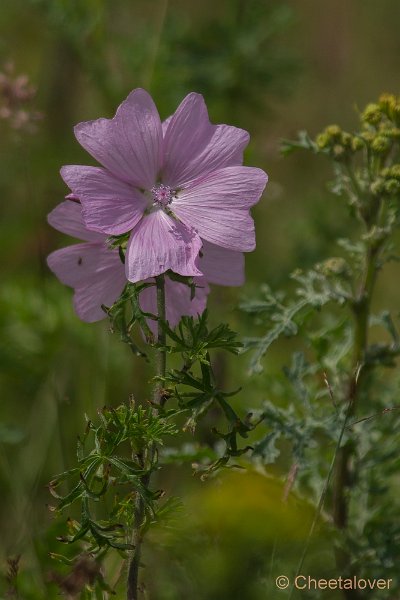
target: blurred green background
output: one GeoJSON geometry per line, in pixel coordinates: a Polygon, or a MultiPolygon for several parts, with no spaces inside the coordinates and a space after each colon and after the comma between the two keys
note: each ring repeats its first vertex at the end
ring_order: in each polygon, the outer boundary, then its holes
{"type": "MultiPolygon", "coordinates": [[[[72,126],[82,120],[111,115],[130,90],[141,85],[152,94],[162,117],[167,117],[190,90],[204,94],[212,121],[245,127],[252,136],[245,163],[265,168],[271,178],[263,199],[254,211],[258,238],[256,251],[247,258],[247,284],[244,290],[214,289],[210,297],[211,322],[226,320],[243,335],[249,329],[236,307],[240,297],[253,295],[262,281],[274,287],[289,287],[288,275],[295,267],[306,267],[335,253],[333,239],[349,233],[347,210],[326,191],[325,182],[329,177],[328,164],[301,153],[283,161],[279,156],[279,139],[293,137],[300,128],[315,134],[326,124],[338,122],[349,129],[356,120],[355,112],[384,91],[400,92],[400,10],[397,0],[324,0],[283,1],[263,0],[184,0],[3,0],[0,9],[0,70],[2,74],[0,104],[1,285],[0,300],[0,507],[0,557],[3,572],[7,558],[22,553],[22,567],[28,574],[23,598],[45,598],[44,583],[52,567],[46,557],[56,533],[46,506],[49,499],[46,485],[52,475],[69,467],[73,460],[76,435],[84,429],[84,413],[94,416],[100,406],[124,402],[130,393],[144,398],[151,372],[134,361],[127,348],[109,333],[106,321],[95,325],[82,324],[72,311],[72,292],[57,282],[45,265],[47,253],[69,241],[46,225],[46,215],[67,193],[58,171],[63,164],[86,163],[88,158],[73,137],[72,126]],[[28,95],[18,122],[8,110],[22,108],[10,100],[7,83],[24,74],[38,91],[28,95]]],[[[238,530],[234,540],[226,542],[226,552],[214,557],[214,578],[201,578],[194,588],[190,573],[181,564],[176,584],[193,590],[190,598],[219,598],[264,597],[259,589],[245,594],[231,578],[249,548],[263,548],[257,555],[271,553],[271,542],[249,539],[238,530]]],[[[243,410],[260,405],[265,395],[266,376],[285,361],[286,346],[281,344],[270,350],[267,374],[251,379],[246,376],[246,356],[219,361],[220,379],[230,388],[243,384],[243,410]]],[[[195,492],[214,509],[204,485],[192,480],[190,466],[172,469],[163,483],[169,493],[191,496],[195,492]]],[[[184,587],[173,588],[166,555],[159,557],[160,575],[154,583],[157,598],[184,598],[184,587]]],[[[381,296],[395,308],[400,298],[400,291],[390,271],[381,284],[381,296]]],[[[264,506],[264,519],[284,520],[277,502],[273,507],[264,506]]],[[[239,507],[243,518],[252,519],[251,503],[239,507]]],[[[301,521],[308,510],[297,507],[291,517],[301,521]]],[[[210,567],[202,561],[196,573],[210,573],[210,567]]],[[[206,442],[210,438],[206,424],[200,432],[206,442]]],[[[289,534],[287,548],[294,542],[289,534]]]]}

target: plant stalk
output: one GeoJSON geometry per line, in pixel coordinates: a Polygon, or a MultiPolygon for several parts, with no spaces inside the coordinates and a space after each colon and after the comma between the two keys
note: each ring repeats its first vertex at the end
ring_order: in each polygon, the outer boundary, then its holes
{"type": "MultiPolygon", "coordinates": [[[[348,385],[346,402],[349,406],[348,417],[354,416],[358,402],[362,382],[365,372],[365,356],[368,345],[368,326],[372,299],[378,268],[378,260],[379,252],[383,242],[379,242],[369,247],[366,254],[364,273],[359,290],[353,301],[354,333],[354,344],[351,374],[348,385]]],[[[355,449],[353,440],[349,440],[339,449],[335,465],[333,496],[333,520],[335,525],[339,530],[344,531],[348,525],[349,499],[349,492],[354,476],[352,464],[355,449]]],[[[345,549],[336,549],[336,565],[341,574],[355,575],[349,568],[352,559],[350,555],[345,549]]],[[[353,600],[360,598],[360,592],[356,590],[343,590],[344,597],[353,600]]]]}
{"type": "MultiPolygon", "coordinates": [[[[138,600],[140,591],[139,586],[139,574],[143,536],[143,526],[145,518],[145,505],[142,497],[138,493],[135,505],[134,514],[134,522],[132,534],[132,544],[134,547],[129,566],[127,582],[127,600],[138,600]]],[[[157,338],[158,346],[156,356],[156,376],[161,379],[156,382],[153,401],[155,405],[162,405],[164,402],[162,378],[164,378],[166,373],[166,353],[164,349],[166,341],[165,333],[159,321],[165,321],[166,317],[165,278],[163,274],[156,277],[157,313],[159,319],[157,329],[157,338]]],[[[137,456],[139,462],[143,468],[145,467],[147,454],[151,455],[151,459],[153,459],[156,449],[153,447],[141,451],[137,456]]],[[[148,487],[150,479],[150,474],[146,474],[142,479],[143,486],[148,487]]]]}
{"type": "MultiPolygon", "coordinates": [[[[157,342],[160,347],[157,352],[156,359],[156,375],[160,378],[164,378],[166,373],[166,353],[164,349],[166,342],[165,330],[161,326],[158,320],[157,342]]],[[[164,275],[158,275],[156,279],[157,307],[157,313],[160,320],[165,321],[166,319],[165,283],[165,279],[164,275]]],[[[160,405],[164,405],[163,390],[163,382],[159,380],[156,384],[154,394],[154,403],[160,405]]]]}
{"type": "MultiPolygon", "coordinates": [[[[324,506],[325,500],[335,468],[342,441],[348,422],[351,410],[351,406],[349,403],[346,413],[339,435],[331,462],[327,477],[324,484],[317,507],[307,538],[296,572],[294,582],[301,573],[315,529],[322,512],[324,506]]],[[[295,585],[293,584],[291,588],[288,600],[292,600],[291,599],[295,591],[295,585]]]]}

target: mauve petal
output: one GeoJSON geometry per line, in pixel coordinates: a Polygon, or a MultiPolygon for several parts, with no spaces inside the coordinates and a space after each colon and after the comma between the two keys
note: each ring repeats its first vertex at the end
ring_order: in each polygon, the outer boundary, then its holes
{"type": "Polygon", "coordinates": [[[80,203],[80,200],[75,194],[71,193],[70,193],[65,196],[65,200],[69,200],[74,202],[76,203],[80,203]]]}
{"type": "Polygon", "coordinates": [[[194,282],[196,285],[195,296],[191,300],[191,289],[186,284],[170,280],[167,276],[166,281],[166,316],[171,327],[175,327],[179,322],[182,316],[191,316],[195,317],[203,313],[206,307],[207,301],[207,296],[209,292],[209,287],[204,277],[195,277],[194,282]]]}
{"type": "Polygon", "coordinates": [[[48,265],[62,283],[71,287],[79,287],[88,282],[98,279],[102,279],[105,273],[109,270],[114,270],[124,275],[124,266],[121,261],[119,255],[118,250],[110,250],[104,243],[84,243],[70,246],[57,250],[50,254],[47,259],[48,265]]]}
{"type": "Polygon", "coordinates": [[[49,267],[62,283],[71,287],[75,287],[85,282],[88,276],[91,276],[98,256],[98,244],[92,244],[85,243],[74,245],[54,251],[47,258],[47,263],[49,267]]]}
{"type": "Polygon", "coordinates": [[[161,166],[162,156],[162,130],[161,123],[157,109],[150,95],[144,89],[136,89],[130,93],[128,97],[119,107],[113,119],[102,119],[80,123],[74,129],[76,137],[81,145],[97,160],[119,178],[140,187],[150,189],[154,184],[161,166]]]}
{"type": "MultiPolygon", "coordinates": [[[[207,301],[207,296],[209,292],[209,288],[206,281],[203,277],[197,277],[193,279],[196,285],[195,297],[191,300],[191,289],[185,284],[171,280],[168,276],[165,280],[166,310],[166,317],[171,328],[175,327],[179,322],[182,316],[196,316],[200,314],[205,310],[207,301]]],[[[156,288],[153,286],[143,290],[140,294],[139,301],[143,311],[157,315],[157,305],[156,288]]],[[[157,322],[152,319],[147,319],[148,324],[153,333],[157,334],[157,322]]]]}
{"type": "Polygon", "coordinates": [[[179,192],[178,197],[172,200],[171,209],[187,226],[193,226],[202,238],[217,245],[236,251],[244,252],[253,250],[255,246],[254,222],[249,212],[250,207],[258,202],[267,182],[267,176],[261,169],[249,167],[236,166],[226,168],[213,172],[206,177],[191,183],[189,187],[179,192]]]}
{"type": "Polygon", "coordinates": [[[125,265],[127,279],[132,282],[143,280],[163,273],[170,269],[178,274],[190,276],[202,275],[196,265],[202,241],[193,229],[168,216],[163,210],[159,209],[145,216],[138,224],[132,232],[127,248],[125,265]]]}
{"type": "Polygon", "coordinates": [[[248,145],[250,137],[248,132],[242,129],[231,126],[221,124],[212,126],[214,131],[210,142],[196,158],[196,162],[193,166],[194,175],[192,178],[208,174],[209,172],[229,166],[241,165],[243,161],[243,153],[246,146],[248,145]]]}
{"type": "Polygon", "coordinates": [[[169,124],[170,123],[173,116],[174,115],[171,115],[162,122],[162,128],[163,136],[165,139],[165,135],[168,128],[169,124]]]}
{"type": "Polygon", "coordinates": [[[202,256],[199,261],[199,267],[203,273],[205,278],[209,283],[227,286],[242,286],[245,280],[244,266],[245,266],[244,256],[242,252],[238,252],[224,248],[203,240],[203,247],[201,252],[202,256]]]}
{"type": "Polygon", "coordinates": [[[82,213],[82,207],[79,203],[70,200],[66,200],[55,207],[49,214],[47,218],[50,225],[59,231],[76,238],[91,242],[103,242],[106,237],[104,234],[88,230],[84,223],[82,213]]]}
{"type": "Polygon", "coordinates": [[[74,300],[74,306],[77,314],[83,321],[90,322],[98,321],[106,317],[106,314],[101,307],[101,305],[110,306],[119,298],[127,282],[125,276],[124,269],[109,268],[105,270],[101,278],[93,280],[82,286],[75,289],[74,300]]]}
{"type": "Polygon", "coordinates": [[[47,261],[50,268],[60,280],[63,283],[75,289],[74,302],[75,310],[81,319],[88,322],[93,322],[105,318],[105,314],[101,307],[102,303],[109,307],[118,299],[126,283],[125,271],[117,250],[110,250],[103,244],[88,243],[75,245],[56,251],[49,255],[47,261]]]}
{"type": "Polygon", "coordinates": [[[118,179],[104,169],[96,167],[84,166],[64,166],[61,170],[61,175],[74,194],[80,199],[82,205],[84,222],[89,229],[107,234],[119,235],[131,230],[141,218],[148,204],[144,195],[130,185],[118,179]]]}
{"type": "Polygon", "coordinates": [[[207,109],[203,98],[200,94],[190,93],[182,102],[175,113],[163,124],[164,136],[164,156],[163,181],[172,187],[176,188],[196,178],[204,176],[213,171],[227,166],[241,164],[243,160],[243,151],[249,140],[249,134],[244,130],[225,125],[212,125],[209,120],[207,109]]]}
{"type": "Polygon", "coordinates": [[[209,121],[206,105],[202,96],[194,92],[186,96],[170,119],[164,135],[164,149],[163,182],[177,188],[185,182],[193,179],[193,163],[195,159],[209,143],[215,130],[209,121]]]}

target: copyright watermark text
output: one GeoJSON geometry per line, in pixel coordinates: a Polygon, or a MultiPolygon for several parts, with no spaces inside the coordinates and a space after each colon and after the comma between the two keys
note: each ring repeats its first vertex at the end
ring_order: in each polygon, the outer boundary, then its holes
{"type": "Polygon", "coordinates": [[[327,579],[313,577],[300,574],[296,576],[292,583],[287,576],[282,575],[277,577],[275,581],[277,588],[282,590],[287,589],[292,584],[295,589],[300,590],[375,590],[383,590],[391,588],[392,579],[361,578],[356,576],[349,578],[342,577],[327,579]]]}

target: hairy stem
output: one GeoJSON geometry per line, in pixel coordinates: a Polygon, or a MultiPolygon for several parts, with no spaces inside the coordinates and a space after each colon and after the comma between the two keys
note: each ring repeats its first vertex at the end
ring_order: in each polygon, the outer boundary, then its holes
{"type": "MultiPolygon", "coordinates": [[[[156,276],[157,304],[157,310],[159,319],[165,322],[166,318],[165,286],[165,280],[164,275],[156,276]]],[[[156,360],[156,375],[161,378],[164,378],[166,373],[166,352],[162,349],[158,349],[156,360]]],[[[154,393],[154,400],[155,404],[164,405],[163,389],[163,385],[162,381],[157,381],[154,393]]],[[[165,347],[166,337],[164,329],[161,327],[159,321],[158,326],[157,340],[160,347],[165,347]]]]}
{"type": "MultiPolygon", "coordinates": [[[[142,531],[142,527],[145,515],[145,506],[142,498],[138,495],[135,505],[134,514],[134,524],[132,534],[132,544],[134,547],[129,566],[127,584],[127,600],[138,600],[139,596],[139,573],[141,554],[141,550],[143,538],[142,531]]],[[[149,482],[149,477],[148,475],[143,478],[143,484],[147,486],[149,482]]]]}
{"type": "MultiPolygon", "coordinates": [[[[139,596],[139,571],[140,567],[141,551],[143,540],[143,527],[145,516],[145,505],[142,497],[138,493],[135,505],[134,516],[134,522],[132,534],[132,544],[134,547],[129,565],[127,585],[127,600],[138,600],[139,596]]],[[[156,376],[160,378],[165,377],[166,371],[166,354],[164,348],[166,340],[165,332],[160,324],[160,320],[165,321],[166,315],[165,288],[165,280],[164,275],[158,275],[156,279],[157,307],[157,311],[159,319],[158,323],[157,340],[160,347],[157,349],[156,360],[156,376]]],[[[160,405],[164,404],[163,387],[162,381],[158,380],[155,387],[154,394],[154,403],[160,405]]],[[[155,447],[142,450],[136,457],[143,468],[148,454],[153,459],[156,451],[155,447]]],[[[149,486],[150,475],[146,474],[142,479],[143,487],[149,486]]]]}
{"type": "MultiPolygon", "coordinates": [[[[364,373],[365,361],[365,355],[368,344],[368,325],[370,314],[371,302],[375,284],[378,267],[378,258],[382,242],[369,247],[366,254],[364,272],[361,282],[360,288],[353,301],[354,337],[352,368],[347,391],[347,401],[349,408],[349,418],[355,414],[364,373]]],[[[333,499],[333,519],[336,526],[339,530],[346,530],[348,523],[349,499],[349,489],[354,478],[351,464],[355,449],[353,440],[349,440],[339,449],[335,465],[333,499]]],[[[350,567],[351,559],[350,555],[345,549],[336,549],[336,560],[337,566],[341,573],[353,574],[350,567]]],[[[344,598],[356,599],[361,597],[358,590],[343,590],[344,598]]]]}
{"type": "MultiPolygon", "coordinates": [[[[304,548],[297,568],[294,582],[301,573],[310,545],[315,529],[323,509],[326,497],[338,458],[342,441],[348,422],[351,410],[351,404],[349,404],[343,422],[336,445],[329,469],[327,477],[324,484],[313,520],[311,524],[304,548]]],[[[293,584],[290,591],[289,600],[291,599],[295,591],[295,585],[293,584]]]]}

